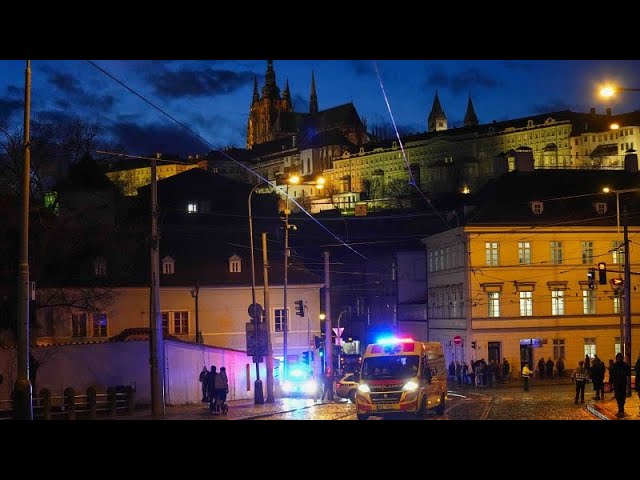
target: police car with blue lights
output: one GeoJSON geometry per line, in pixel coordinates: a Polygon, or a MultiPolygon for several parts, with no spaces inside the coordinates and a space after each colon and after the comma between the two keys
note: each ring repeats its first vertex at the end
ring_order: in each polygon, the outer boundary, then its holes
{"type": "Polygon", "coordinates": [[[281,390],[282,396],[289,397],[298,397],[315,398],[319,396],[321,386],[319,382],[313,377],[312,373],[308,370],[296,368],[290,371],[287,379],[284,380],[281,385],[281,390]]]}

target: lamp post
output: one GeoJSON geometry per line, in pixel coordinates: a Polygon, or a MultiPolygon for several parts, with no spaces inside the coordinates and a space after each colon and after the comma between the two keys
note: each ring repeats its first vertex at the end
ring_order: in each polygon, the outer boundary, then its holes
{"type": "MultiPolygon", "coordinates": [[[[621,339],[621,346],[624,345],[623,352],[625,360],[631,366],[631,287],[630,289],[631,278],[629,252],[628,228],[627,221],[627,210],[626,205],[623,207],[624,229],[623,241],[624,255],[624,278],[623,285],[624,307],[624,327],[622,332],[624,335],[621,339]]],[[[635,192],[640,192],[640,188],[635,188],[615,190],[606,187],[602,190],[606,193],[616,193],[616,199],[617,234],[620,235],[620,194],[635,192]]],[[[631,397],[631,379],[627,378],[627,396],[631,397]]],[[[618,260],[620,257],[618,250],[618,260]]]]}
{"type": "Polygon", "coordinates": [[[199,285],[197,281],[195,287],[191,290],[191,294],[195,301],[195,343],[199,344],[203,343],[203,341],[200,330],[199,325],[199,310],[198,305],[199,285]]]}
{"type": "Polygon", "coordinates": [[[284,254],[284,264],[283,301],[283,322],[282,326],[283,334],[283,374],[282,378],[286,379],[288,372],[288,316],[287,291],[288,281],[289,244],[288,246],[289,227],[294,227],[289,224],[289,217],[290,213],[289,206],[289,185],[298,183],[300,178],[296,175],[292,175],[287,181],[286,188],[286,203],[284,213],[285,213],[284,254]]]}
{"type": "Polygon", "coordinates": [[[608,98],[612,97],[617,93],[627,91],[631,91],[640,92],[640,88],[628,88],[608,85],[601,88],[599,92],[602,97],[608,98]]]}
{"type": "Polygon", "coordinates": [[[341,367],[341,351],[342,345],[341,347],[340,322],[343,314],[347,312],[347,310],[342,310],[339,315],[337,321],[337,331],[338,333],[336,335],[337,339],[338,351],[338,369],[342,368],[341,367]]]}

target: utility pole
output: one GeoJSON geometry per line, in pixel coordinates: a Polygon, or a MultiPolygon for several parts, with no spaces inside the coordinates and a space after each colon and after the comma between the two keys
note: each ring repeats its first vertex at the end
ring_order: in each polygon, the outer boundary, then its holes
{"type": "MultiPolygon", "coordinates": [[[[154,417],[161,417],[165,415],[164,380],[164,347],[159,292],[159,245],[158,222],[157,185],[156,159],[151,159],[151,278],[150,301],[150,354],[152,413],[154,417]]],[[[156,153],[156,158],[160,159],[160,153],[156,153]]]]}
{"type": "MultiPolygon", "coordinates": [[[[631,282],[631,277],[629,257],[628,221],[627,220],[627,206],[624,205],[623,210],[624,232],[624,309],[625,317],[624,354],[625,362],[630,366],[632,365],[631,360],[631,290],[630,286],[631,282]]],[[[627,379],[627,389],[626,396],[631,398],[631,379],[629,375],[627,379]]]]}
{"type": "Polygon", "coordinates": [[[283,302],[284,304],[283,311],[283,372],[282,379],[286,379],[288,374],[288,315],[287,300],[288,273],[289,251],[289,246],[288,241],[289,233],[289,223],[288,194],[288,183],[287,186],[287,197],[285,211],[284,255],[284,272],[283,295],[283,302]]]}
{"type": "Polygon", "coordinates": [[[264,311],[267,334],[267,355],[266,359],[267,389],[267,403],[274,403],[274,379],[273,372],[274,368],[273,355],[271,336],[270,305],[268,277],[268,268],[269,268],[267,256],[267,234],[263,232],[262,235],[263,265],[264,295],[264,311]]]}
{"type": "Polygon", "coordinates": [[[200,332],[199,323],[199,307],[198,303],[199,293],[199,282],[196,282],[195,287],[191,290],[191,294],[194,299],[195,303],[195,331],[196,329],[195,338],[195,343],[198,344],[204,343],[200,332]]]}
{"type": "Polygon", "coordinates": [[[18,286],[17,351],[17,377],[14,389],[15,402],[14,407],[14,419],[33,420],[32,393],[32,387],[29,377],[29,353],[30,349],[29,320],[30,314],[29,310],[30,290],[28,254],[29,234],[29,208],[30,186],[30,114],[31,92],[31,69],[30,60],[27,60],[25,74],[24,146],[24,161],[22,173],[22,202],[21,235],[18,286]]]}
{"type": "Polygon", "coordinates": [[[333,375],[333,345],[331,340],[332,336],[331,308],[330,301],[330,282],[329,259],[329,251],[325,249],[324,254],[325,280],[325,353],[326,357],[325,364],[325,376],[326,374],[326,370],[330,368],[333,375]]]}

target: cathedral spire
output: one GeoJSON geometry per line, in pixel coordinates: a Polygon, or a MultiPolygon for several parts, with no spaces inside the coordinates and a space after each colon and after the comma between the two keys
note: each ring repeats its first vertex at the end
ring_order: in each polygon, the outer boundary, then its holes
{"type": "Polygon", "coordinates": [[[436,92],[432,108],[428,118],[428,131],[431,132],[436,131],[447,130],[447,119],[445,114],[441,106],[439,99],[437,89],[436,92]]]}
{"type": "Polygon", "coordinates": [[[288,78],[286,80],[285,86],[282,97],[285,100],[290,100],[290,92],[288,78]]]}
{"type": "Polygon", "coordinates": [[[475,112],[470,95],[469,95],[467,108],[466,113],[464,119],[464,126],[467,127],[477,126],[479,122],[478,123],[478,118],[475,112]]]}
{"type": "Polygon", "coordinates": [[[254,81],[253,98],[252,103],[258,102],[259,100],[259,94],[257,80],[257,76],[254,76],[254,81]]]}
{"type": "Polygon", "coordinates": [[[262,90],[262,94],[263,98],[272,99],[280,99],[280,91],[276,83],[276,77],[275,72],[273,68],[273,60],[267,60],[267,69],[265,77],[265,84],[262,90]]]}
{"type": "Polygon", "coordinates": [[[309,111],[313,114],[318,112],[318,102],[317,98],[315,82],[314,71],[312,70],[311,86],[310,99],[310,106],[309,111]]]}

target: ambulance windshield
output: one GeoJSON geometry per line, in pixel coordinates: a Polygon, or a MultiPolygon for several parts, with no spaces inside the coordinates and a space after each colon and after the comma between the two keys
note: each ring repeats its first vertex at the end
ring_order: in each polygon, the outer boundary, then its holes
{"type": "Polygon", "coordinates": [[[392,379],[406,379],[418,376],[419,355],[395,355],[393,356],[384,356],[370,357],[365,359],[362,366],[361,377],[365,380],[392,379]]]}

